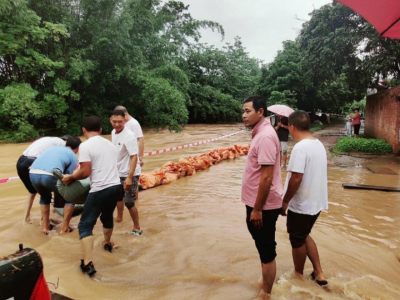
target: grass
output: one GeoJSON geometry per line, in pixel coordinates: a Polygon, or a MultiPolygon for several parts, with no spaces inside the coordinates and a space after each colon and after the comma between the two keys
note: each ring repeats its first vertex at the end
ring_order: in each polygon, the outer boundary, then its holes
{"type": "Polygon", "coordinates": [[[345,137],[338,140],[338,141],[332,149],[332,152],[336,154],[340,154],[344,152],[359,152],[379,154],[385,154],[392,153],[392,149],[391,145],[384,140],[369,138],[361,138],[345,137]]]}

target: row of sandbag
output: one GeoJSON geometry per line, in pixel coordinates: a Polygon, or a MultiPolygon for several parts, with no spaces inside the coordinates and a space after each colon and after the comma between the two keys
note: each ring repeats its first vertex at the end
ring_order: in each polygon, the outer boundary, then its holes
{"type": "Polygon", "coordinates": [[[237,157],[245,155],[249,152],[250,145],[245,146],[235,145],[232,147],[214,149],[207,153],[203,153],[197,156],[185,158],[180,158],[177,163],[169,161],[163,165],[159,171],[155,171],[143,173],[140,175],[139,182],[142,189],[147,189],[164,184],[168,184],[184,176],[190,176],[194,174],[198,171],[204,170],[215,164],[227,159],[233,159],[237,157]]]}

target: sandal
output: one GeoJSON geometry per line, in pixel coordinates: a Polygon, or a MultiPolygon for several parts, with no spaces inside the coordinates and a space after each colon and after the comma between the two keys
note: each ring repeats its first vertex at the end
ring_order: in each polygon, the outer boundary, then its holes
{"type": "Polygon", "coordinates": [[[311,274],[311,279],[317,283],[318,285],[323,286],[327,285],[328,283],[328,281],[324,280],[318,280],[315,275],[313,271],[311,274]]]}
{"type": "Polygon", "coordinates": [[[142,230],[138,230],[134,229],[135,230],[132,230],[130,234],[132,235],[141,236],[143,232],[142,230]]]}

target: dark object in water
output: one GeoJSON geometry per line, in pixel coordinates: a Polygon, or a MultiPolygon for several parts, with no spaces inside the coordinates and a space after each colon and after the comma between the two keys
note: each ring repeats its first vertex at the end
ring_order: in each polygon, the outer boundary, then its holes
{"type": "Polygon", "coordinates": [[[345,188],[354,189],[359,189],[374,190],[390,192],[400,192],[400,188],[389,187],[381,186],[366,185],[349,183],[344,183],[341,185],[345,188]]]}
{"type": "Polygon", "coordinates": [[[0,258],[0,300],[12,299],[19,300],[30,299],[39,300],[50,300],[51,298],[49,289],[43,274],[43,263],[39,253],[33,249],[27,248],[23,249],[22,243],[20,245],[20,250],[15,253],[2,258],[0,258]]]}

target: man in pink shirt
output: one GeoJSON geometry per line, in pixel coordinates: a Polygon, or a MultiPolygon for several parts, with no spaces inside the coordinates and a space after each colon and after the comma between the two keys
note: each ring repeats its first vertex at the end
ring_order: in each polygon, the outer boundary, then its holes
{"type": "Polygon", "coordinates": [[[246,205],[247,215],[246,221],[248,229],[253,238],[260,257],[262,270],[263,284],[263,295],[264,299],[269,299],[276,274],[276,243],[275,239],[276,223],[278,217],[282,206],[282,194],[283,190],[281,178],[280,159],[280,141],[274,129],[266,116],[266,99],[260,96],[251,96],[244,101],[242,117],[244,124],[247,128],[252,128],[252,140],[250,149],[247,158],[242,180],[242,202],[246,205]]]}

